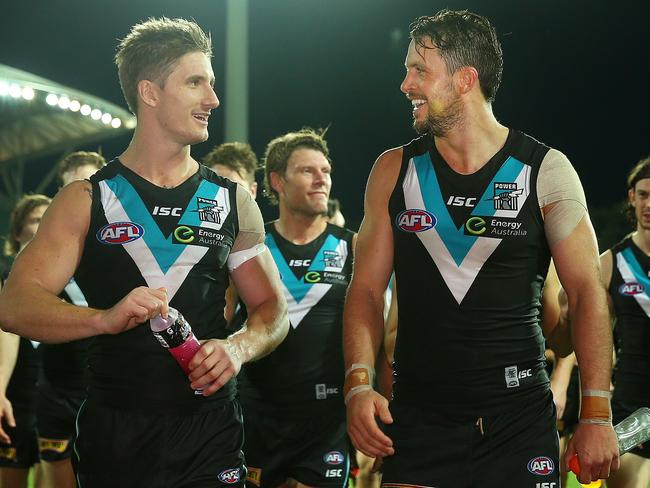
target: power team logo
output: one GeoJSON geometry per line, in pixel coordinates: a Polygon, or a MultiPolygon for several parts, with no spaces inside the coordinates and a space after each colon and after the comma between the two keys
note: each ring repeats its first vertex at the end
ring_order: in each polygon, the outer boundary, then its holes
{"type": "Polygon", "coordinates": [[[323,258],[325,267],[332,268],[337,268],[340,270],[343,268],[344,264],[342,257],[339,252],[335,251],[327,250],[323,250],[323,258]]]}
{"type": "Polygon", "coordinates": [[[544,456],[539,456],[532,459],[528,462],[527,469],[533,474],[543,476],[551,475],[554,471],[554,464],[553,460],[548,457],[544,456]]]}
{"type": "Polygon", "coordinates": [[[233,468],[231,469],[227,469],[223,471],[218,475],[218,479],[222,482],[228,484],[233,484],[239,482],[241,477],[239,468],[233,468]]]}
{"type": "Polygon", "coordinates": [[[197,197],[197,210],[200,222],[208,222],[216,224],[222,224],[222,214],[225,210],[225,207],[221,205],[218,201],[204,198],[202,197],[197,197]]]}
{"type": "Polygon", "coordinates": [[[643,284],[636,282],[631,282],[627,283],[623,283],[618,289],[619,294],[626,296],[632,296],[641,294],[645,292],[645,288],[644,288],[643,284]]]}
{"type": "Polygon", "coordinates": [[[410,232],[414,233],[421,232],[431,229],[436,225],[437,221],[436,217],[428,211],[420,209],[408,209],[401,212],[396,218],[396,224],[399,229],[406,232],[410,232]]]}
{"type": "Polygon", "coordinates": [[[344,456],[343,455],[340,451],[331,451],[327,453],[323,456],[323,458],[324,462],[329,465],[338,465],[342,464],[345,460],[344,456]]]}
{"type": "Polygon", "coordinates": [[[516,211],[519,209],[518,200],[519,196],[523,196],[523,189],[518,187],[516,183],[512,183],[494,182],[493,193],[494,210],[501,210],[516,211]]]}
{"type": "Polygon", "coordinates": [[[144,229],[141,225],[131,222],[116,222],[114,223],[110,223],[104,226],[96,233],[96,237],[101,243],[109,245],[119,245],[128,243],[136,240],[140,238],[144,235],[144,229]]]}

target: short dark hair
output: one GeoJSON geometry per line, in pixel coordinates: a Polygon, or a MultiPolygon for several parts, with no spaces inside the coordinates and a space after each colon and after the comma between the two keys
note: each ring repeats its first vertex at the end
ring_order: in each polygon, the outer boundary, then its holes
{"type": "Polygon", "coordinates": [[[448,73],[452,74],[461,67],[468,66],[474,67],[478,73],[479,82],[483,95],[488,102],[493,102],[501,80],[503,65],[503,59],[502,50],[495,29],[486,18],[467,10],[455,11],[445,9],[432,16],[421,16],[410,25],[410,35],[418,47],[426,49],[426,39],[430,39],[433,45],[439,52],[446,64],[448,73]]]}
{"type": "Polygon", "coordinates": [[[144,79],[154,81],[163,87],[169,74],[173,69],[177,61],[184,55],[194,52],[201,52],[210,58],[212,54],[211,38],[194,22],[186,19],[160,17],[162,18],[150,18],[143,22],[134,25],[127,36],[120,41],[115,57],[120,83],[124,96],[131,111],[137,116],[138,101],[137,84],[144,79]]]}
{"type": "Polygon", "coordinates": [[[20,244],[17,237],[22,233],[26,219],[35,208],[45,205],[51,204],[51,198],[41,194],[29,194],[22,197],[16,204],[10,216],[9,230],[9,234],[5,242],[4,249],[5,256],[15,256],[20,249],[20,244]]]}
{"type": "Polygon", "coordinates": [[[255,180],[255,174],[259,166],[258,158],[257,157],[249,144],[238,142],[232,142],[219,145],[212,149],[202,160],[203,164],[213,169],[217,165],[222,165],[227,167],[238,173],[244,179],[251,185],[255,180]]]}
{"type": "Polygon", "coordinates": [[[93,166],[99,169],[106,165],[106,160],[102,155],[96,152],[82,151],[77,151],[67,155],[58,163],[57,174],[60,185],[63,185],[63,175],[80,167],[87,166],[93,166]]]}
{"type": "Polygon", "coordinates": [[[284,177],[286,170],[288,161],[295,150],[303,148],[312,149],[321,152],[331,165],[327,143],[324,137],[327,129],[321,129],[317,131],[311,128],[303,128],[302,130],[287,133],[274,139],[267,145],[264,157],[264,192],[271,204],[278,205],[278,193],[272,188],[270,174],[276,173],[284,177]]]}
{"type": "MultiPolygon", "coordinates": [[[[632,169],[628,175],[627,180],[628,189],[634,191],[637,183],[641,180],[650,178],[650,156],[640,160],[632,169]]],[[[634,209],[628,199],[625,211],[625,214],[632,223],[636,223],[636,217],[634,209]]]]}

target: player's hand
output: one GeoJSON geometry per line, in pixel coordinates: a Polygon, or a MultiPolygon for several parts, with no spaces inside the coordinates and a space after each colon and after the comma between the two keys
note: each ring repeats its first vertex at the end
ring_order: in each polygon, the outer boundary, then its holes
{"type": "Polygon", "coordinates": [[[580,473],[577,477],[580,483],[586,484],[599,479],[607,479],[611,473],[619,468],[619,450],[616,435],[611,425],[597,425],[580,423],[569,442],[564,459],[566,467],[572,457],[577,453],[580,467],[580,473]]]}
{"type": "Polygon", "coordinates": [[[200,348],[189,363],[190,373],[189,378],[193,389],[203,389],[203,396],[208,396],[214,393],[224,386],[228,381],[239,373],[242,365],[241,352],[237,343],[229,340],[225,340],[212,339],[204,342],[200,348]]]}
{"type": "Polygon", "coordinates": [[[11,402],[3,395],[0,398],[0,443],[10,444],[11,440],[10,436],[5,431],[3,428],[3,423],[7,425],[12,428],[16,426],[11,402]]]}
{"type": "Polygon", "coordinates": [[[154,289],[142,286],[134,289],[114,306],[111,308],[102,312],[100,324],[101,329],[100,333],[109,334],[117,334],[128,330],[160,314],[166,319],[169,309],[166,289],[162,288],[154,289]]]}
{"type": "Polygon", "coordinates": [[[567,392],[566,388],[560,387],[555,383],[551,380],[550,386],[553,396],[553,400],[555,404],[556,408],[556,419],[561,420],[564,414],[566,406],[567,400],[567,392]]]}
{"type": "Polygon", "coordinates": [[[377,415],[385,424],[393,423],[393,419],[388,408],[388,400],[373,390],[368,390],[356,394],[349,399],[347,406],[347,417],[348,433],[355,447],[367,456],[379,458],[394,454],[393,441],[380,430],[376,420],[377,415]]]}

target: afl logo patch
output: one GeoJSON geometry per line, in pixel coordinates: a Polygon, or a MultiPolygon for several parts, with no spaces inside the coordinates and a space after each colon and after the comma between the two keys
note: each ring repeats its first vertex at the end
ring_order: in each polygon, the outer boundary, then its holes
{"type": "Polygon", "coordinates": [[[632,296],[643,293],[645,290],[644,286],[640,283],[634,282],[625,283],[620,286],[618,290],[621,295],[632,296]]]}
{"type": "Polygon", "coordinates": [[[428,211],[420,209],[408,209],[401,212],[396,219],[396,224],[399,229],[406,232],[420,232],[425,231],[435,226],[437,221],[436,217],[428,211]]]}
{"type": "Polygon", "coordinates": [[[144,235],[144,228],[138,224],[131,222],[118,222],[108,224],[101,228],[96,234],[97,239],[103,244],[114,245],[124,244],[138,239],[144,235]]]}
{"type": "Polygon", "coordinates": [[[229,469],[223,471],[218,475],[218,479],[222,482],[228,484],[232,484],[237,483],[240,479],[240,472],[239,468],[235,468],[229,469]]]}
{"type": "Polygon", "coordinates": [[[344,457],[342,453],[338,451],[331,451],[327,453],[323,456],[323,458],[324,462],[330,465],[338,465],[343,463],[344,461],[344,457]]]}
{"type": "Polygon", "coordinates": [[[554,471],[554,462],[549,458],[545,456],[540,456],[530,460],[527,466],[528,470],[533,474],[539,475],[543,475],[543,476],[552,474],[554,471]]]}

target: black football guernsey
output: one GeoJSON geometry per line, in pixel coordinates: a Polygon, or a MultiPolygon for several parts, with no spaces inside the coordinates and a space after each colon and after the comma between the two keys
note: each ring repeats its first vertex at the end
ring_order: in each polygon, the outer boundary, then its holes
{"type": "Polygon", "coordinates": [[[639,406],[650,406],[650,341],[650,258],[636,246],[631,237],[627,237],[611,249],[613,260],[612,276],[608,290],[613,302],[616,318],[615,330],[618,340],[617,357],[614,373],[615,397],[623,401],[639,406]]]}
{"type": "Polygon", "coordinates": [[[266,243],[280,272],[284,295],[287,301],[290,326],[286,339],[269,355],[257,361],[246,364],[240,379],[240,395],[244,406],[252,403],[259,408],[269,409],[289,415],[311,415],[316,411],[343,412],[342,382],[344,377],[344,369],[342,347],[342,316],[346,290],[351,276],[353,259],[352,244],[353,232],[330,224],[322,234],[310,243],[298,245],[284,239],[270,222],[266,227],[266,243]]]}
{"type": "Polygon", "coordinates": [[[549,148],[520,132],[511,130],[502,149],[474,174],[459,175],[443,160],[430,136],[421,137],[404,146],[401,170],[388,204],[394,238],[394,257],[398,302],[398,326],[395,355],[394,399],[413,405],[461,416],[493,415],[522,403],[542,399],[548,389],[548,377],[544,368],[544,341],[539,324],[541,290],[550,260],[536,188],[539,167],[549,148]]]}
{"type": "MultiPolygon", "coordinates": [[[[51,344],[41,344],[43,376],[50,385],[72,391],[83,393],[86,386],[87,352],[88,346],[92,339],[82,339],[63,343],[51,344]]],[[[60,297],[69,303],[79,306],[88,306],[85,298],[75,280],[71,279],[62,292],[60,297]]]]}
{"type": "Polygon", "coordinates": [[[41,354],[39,343],[20,337],[18,353],[13,372],[7,386],[6,392],[6,396],[11,403],[15,414],[21,414],[34,415],[36,404],[36,388],[41,369],[41,354]]]}
{"type": "MultiPolygon", "coordinates": [[[[16,360],[12,374],[7,384],[5,395],[12,404],[15,415],[34,417],[35,414],[36,402],[36,388],[41,369],[42,362],[41,349],[42,344],[36,341],[32,341],[23,337],[19,337],[19,342],[16,360]]],[[[8,273],[4,273],[1,279],[3,285],[7,278],[8,273]]],[[[31,423],[34,418],[30,418],[31,423]]]]}
{"type": "MultiPolygon", "coordinates": [[[[177,187],[169,189],[158,187],[136,174],[118,160],[114,160],[90,178],[92,185],[91,219],[81,261],[75,277],[91,308],[106,309],[112,307],[136,287],[166,288],[170,305],[180,311],[188,321],[198,340],[227,337],[223,315],[225,290],[228,285],[227,258],[238,232],[238,219],[236,199],[236,184],[199,165],[199,171],[177,187]]],[[[158,342],[146,322],[122,334],[96,336],[91,343],[88,352],[89,376],[88,397],[106,405],[155,412],[176,411],[189,412],[211,408],[219,402],[234,397],[234,379],[209,398],[194,393],[187,377],[175,360],[158,342]]]]}

